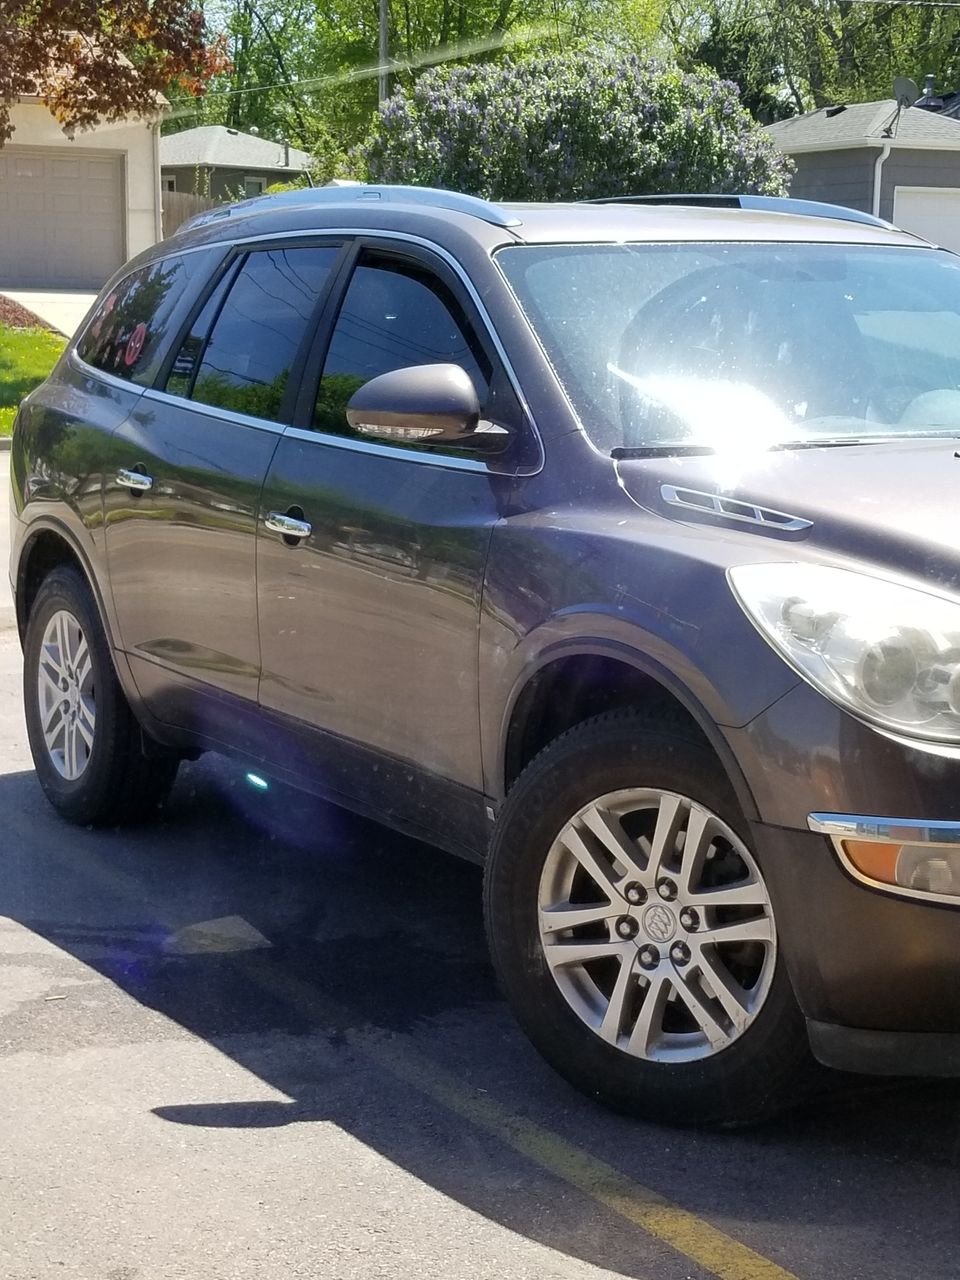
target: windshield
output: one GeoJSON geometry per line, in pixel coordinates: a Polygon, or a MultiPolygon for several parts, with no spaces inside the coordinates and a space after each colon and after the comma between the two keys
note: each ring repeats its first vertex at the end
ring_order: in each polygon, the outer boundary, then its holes
{"type": "Polygon", "coordinates": [[[508,247],[496,257],[541,341],[586,431],[602,449],[771,447],[919,435],[960,434],[960,259],[935,249],[766,243],[508,247]]]}

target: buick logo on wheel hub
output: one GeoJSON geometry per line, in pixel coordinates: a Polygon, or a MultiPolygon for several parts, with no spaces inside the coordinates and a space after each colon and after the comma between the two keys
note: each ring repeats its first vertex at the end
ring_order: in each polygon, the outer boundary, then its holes
{"type": "Polygon", "coordinates": [[[666,907],[656,903],[645,911],[642,918],[643,927],[648,937],[657,942],[664,943],[672,937],[676,929],[676,923],[673,913],[666,907]]]}

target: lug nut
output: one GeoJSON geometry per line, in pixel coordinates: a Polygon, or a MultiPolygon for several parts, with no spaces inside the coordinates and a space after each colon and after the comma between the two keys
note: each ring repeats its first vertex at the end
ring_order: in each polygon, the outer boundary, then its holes
{"type": "Polygon", "coordinates": [[[635,937],[639,929],[637,922],[632,918],[628,916],[624,916],[619,919],[616,924],[616,931],[619,936],[624,939],[631,939],[635,937]]]}
{"type": "Polygon", "coordinates": [[[635,882],[631,882],[624,888],[624,895],[628,903],[632,905],[639,905],[645,902],[647,897],[646,891],[642,886],[635,882]]]}
{"type": "Polygon", "coordinates": [[[671,946],[669,954],[672,961],[678,965],[684,965],[689,962],[691,953],[688,946],[682,942],[676,942],[671,946]]]}
{"type": "Polygon", "coordinates": [[[675,900],[678,894],[678,890],[676,884],[671,880],[667,878],[662,878],[657,883],[657,891],[661,898],[667,901],[671,901],[675,900]]]}
{"type": "Polygon", "coordinates": [[[681,910],[679,918],[682,928],[690,932],[696,931],[699,927],[700,922],[698,913],[695,909],[687,907],[681,910]]]}
{"type": "Polygon", "coordinates": [[[639,949],[638,956],[640,965],[645,969],[652,969],[659,963],[660,957],[659,953],[656,948],[650,945],[646,945],[639,949]]]}

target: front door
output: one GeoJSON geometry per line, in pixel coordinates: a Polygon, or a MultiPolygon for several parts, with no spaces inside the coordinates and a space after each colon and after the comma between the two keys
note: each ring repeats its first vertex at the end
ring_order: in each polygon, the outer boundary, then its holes
{"type": "Polygon", "coordinates": [[[196,694],[232,695],[256,703],[260,666],[256,592],[256,526],[260,492],[295,390],[290,376],[339,252],[338,246],[266,247],[235,256],[196,315],[158,388],[145,392],[132,415],[116,432],[114,453],[121,461],[106,490],[107,556],[121,639],[144,701],[161,720],[205,731],[196,694]]]}
{"type": "Polygon", "coordinates": [[[394,821],[429,827],[423,779],[434,779],[452,795],[482,790],[477,685],[479,611],[484,568],[491,532],[512,482],[507,469],[452,450],[394,447],[354,436],[344,412],[352,392],[373,376],[404,366],[450,362],[463,366],[476,383],[481,404],[487,403],[496,367],[451,279],[443,278],[427,261],[367,247],[357,258],[338,309],[333,307],[310,430],[287,430],[274,456],[263,492],[257,566],[263,666],[260,695],[262,705],[318,729],[337,746],[308,767],[324,770],[329,791],[358,798],[394,821]],[[283,515],[300,521],[305,536],[293,537],[271,530],[269,521],[283,515]]]}

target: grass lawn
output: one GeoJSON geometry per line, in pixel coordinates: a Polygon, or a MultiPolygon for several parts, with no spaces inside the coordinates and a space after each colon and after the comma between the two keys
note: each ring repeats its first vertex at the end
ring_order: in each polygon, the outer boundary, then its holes
{"type": "Polygon", "coordinates": [[[14,417],[20,400],[48,375],[66,344],[66,339],[43,329],[21,329],[0,325],[0,436],[11,434],[14,417]]]}

